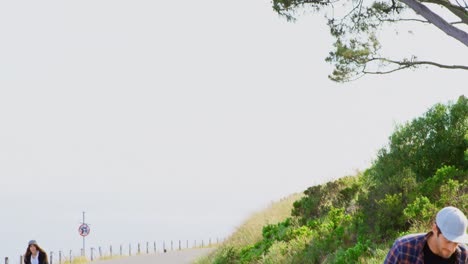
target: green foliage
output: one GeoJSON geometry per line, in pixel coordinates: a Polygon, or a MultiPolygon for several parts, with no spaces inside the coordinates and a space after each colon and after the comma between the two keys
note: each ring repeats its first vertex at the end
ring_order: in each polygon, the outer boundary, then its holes
{"type": "MultiPolygon", "coordinates": [[[[415,68],[421,64],[438,65],[430,62],[418,62],[416,55],[408,54],[406,58],[392,59],[382,54],[381,45],[376,36],[380,36],[379,31],[385,26],[407,20],[408,12],[401,12],[409,7],[397,1],[344,1],[318,0],[272,0],[273,8],[276,12],[290,20],[294,20],[298,10],[308,9],[316,11],[330,7],[331,12],[326,15],[331,34],[335,38],[334,49],[329,54],[325,61],[332,63],[335,68],[328,78],[337,82],[345,82],[354,80],[366,74],[383,74],[410,68],[415,68]],[[336,4],[345,10],[341,16],[333,9],[336,4]]],[[[467,25],[467,19],[466,10],[461,12],[452,7],[447,10],[460,18],[467,25]]],[[[444,6],[451,6],[442,1],[434,1],[444,6]]],[[[466,70],[466,66],[460,66],[455,68],[466,70]]],[[[449,29],[439,28],[448,34],[449,29]]],[[[464,40],[457,39],[465,44],[464,40]]]]}
{"type": "Polygon", "coordinates": [[[416,174],[418,180],[423,180],[433,175],[437,169],[445,165],[451,165],[464,170],[468,169],[468,162],[465,161],[464,154],[468,147],[468,141],[465,140],[465,136],[468,130],[468,99],[462,95],[455,104],[444,105],[438,104],[433,107],[421,117],[415,119],[411,122],[400,127],[391,135],[389,147],[381,150],[374,165],[375,175],[379,180],[391,177],[403,169],[408,168],[416,174]]]}
{"type": "Polygon", "coordinates": [[[431,203],[427,197],[423,196],[421,197],[417,197],[414,202],[410,204],[404,209],[403,213],[406,221],[412,223],[413,225],[424,226],[428,226],[433,219],[435,214],[437,213],[437,209],[435,205],[431,203]]]}
{"type": "Polygon", "coordinates": [[[328,212],[332,207],[348,207],[352,204],[360,188],[361,184],[359,176],[355,177],[344,177],[334,181],[329,182],[323,185],[314,186],[307,189],[304,193],[306,196],[300,200],[294,203],[294,208],[292,212],[292,216],[299,216],[301,224],[306,224],[310,219],[314,219],[328,212]]]}
{"type": "Polygon", "coordinates": [[[354,235],[354,227],[352,223],[353,219],[352,216],[346,213],[344,208],[331,208],[322,218],[322,220],[309,221],[309,224],[312,229],[312,242],[307,248],[305,253],[301,255],[297,255],[294,263],[321,263],[330,253],[352,244],[355,238],[354,235]]]}
{"type": "Polygon", "coordinates": [[[264,226],[262,231],[263,239],[257,243],[243,247],[239,249],[236,249],[232,247],[224,248],[215,258],[215,263],[249,263],[260,260],[264,256],[268,254],[271,247],[279,242],[289,243],[291,241],[303,241],[312,235],[312,231],[306,226],[297,227],[289,217],[286,220],[277,224],[268,225],[264,226]]]}
{"type": "Polygon", "coordinates": [[[291,218],[287,218],[284,222],[281,222],[275,225],[268,225],[264,227],[263,228],[262,235],[263,233],[263,238],[267,240],[283,240],[287,235],[288,231],[289,231],[292,224],[291,223],[291,218]]]}
{"type": "MultiPolygon", "coordinates": [[[[361,215],[363,223],[367,230],[362,230],[362,232],[370,232],[378,234],[377,239],[381,239],[392,235],[399,230],[407,227],[409,223],[404,220],[403,211],[409,203],[413,201],[417,195],[418,187],[415,174],[410,169],[405,169],[392,177],[379,181],[375,181],[375,177],[369,177],[368,180],[374,182],[369,188],[367,195],[362,195],[358,203],[362,211],[361,215]]],[[[376,173],[371,170],[366,173],[376,173]]]]}
{"type": "Polygon", "coordinates": [[[239,259],[238,254],[239,256],[239,254],[238,250],[233,247],[224,247],[226,248],[221,248],[221,249],[216,256],[214,261],[213,264],[233,264],[238,263],[239,259]]]}
{"type": "Polygon", "coordinates": [[[364,178],[369,191],[359,196],[358,204],[363,212],[363,219],[368,232],[380,234],[376,239],[384,239],[389,229],[396,231],[409,228],[410,223],[402,211],[418,197],[425,196],[433,203],[439,196],[439,187],[450,178],[460,180],[464,177],[462,172],[466,170],[467,163],[464,159],[464,153],[468,146],[465,136],[468,129],[468,99],[462,95],[455,104],[442,105],[438,104],[431,108],[421,117],[417,118],[406,124],[398,127],[390,137],[389,146],[380,150],[377,158],[372,167],[366,171],[364,178]],[[382,208],[388,208],[383,213],[382,208]]]}
{"type": "Polygon", "coordinates": [[[371,248],[371,244],[370,240],[366,240],[363,244],[361,241],[358,242],[353,246],[349,248],[345,249],[341,249],[337,251],[334,257],[330,262],[333,263],[341,263],[345,264],[350,263],[358,263],[359,258],[365,255],[369,254],[370,248],[371,248]]]}
{"type": "Polygon", "coordinates": [[[329,53],[329,55],[324,61],[335,64],[335,68],[331,75],[327,76],[332,80],[338,82],[344,82],[349,81],[356,77],[356,72],[360,72],[364,64],[372,59],[372,55],[380,48],[380,44],[377,39],[372,34],[367,41],[360,41],[357,39],[352,39],[346,43],[342,40],[338,38],[334,45],[335,50],[329,53]]]}
{"type": "Polygon", "coordinates": [[[449,206],[453,206],[457,207],[465,213],[468,209],[468,203],[467,205],[468,198],[468,185],[467,174],[465,174],[465,180],[460,183],[459,181],[450,179],[448,182],[440,187],[440,198],[436,203],[441,207],[449,206]]]}
{"type": "Polygon", "coordinates": [[[436,199],[440,194],[439,190],[440,186],[446,182],[451,179],[459,179],[463,178],[463,171],[459,170],[454,166],[444,166],[437,170],[434,176],[429,178],[425,180],[421,186],[421,193],[426,196],[432,198],[432,200],[436,199]]]}
{"type": "Polygon", "coordinates": [[[384,236],[391,236],[395,235],[396,230],[400,230],[404,223],[402,217],[402,213],[404,206],[402,203],[402,194],[386,194],[385,198],[377,202],[380,208],[385,208],[385,210],[378,210],[377,213],[377,232],[382,234],[384,236]]]}
{"type": "Polygon", "coordinates": [[[468,173],[465,155],[467,149],[468,113],[467,99],[462,96],[455,105],[436,105],[425,114],[409,123],[399,127],[390,138],[389,147],[382,149],[372,167],[361,173],[309,188],[304,192],[305,196],[295,203],[290,217],[279,223],[262,227],[262,241],[240,248],[225,248],[218,253],[214,263],[260,263],[264,264],[283,263],[382,263],[391,244],[397,237],[412,231],[425,232],[439,209],[449,205],[459,207],[463,212],[468,212],[468,173]]]}

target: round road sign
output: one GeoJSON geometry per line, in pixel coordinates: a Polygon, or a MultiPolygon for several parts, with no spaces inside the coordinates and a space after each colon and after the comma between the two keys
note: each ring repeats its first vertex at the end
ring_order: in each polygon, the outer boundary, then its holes
{"type": "Polygon", "coordinates": [[[80,235],[84,237],[88,235],[89,235],[90,231],[90,227],[86,224],[82,224],[82,226],[81,224],[78,230],[80,235]]]}

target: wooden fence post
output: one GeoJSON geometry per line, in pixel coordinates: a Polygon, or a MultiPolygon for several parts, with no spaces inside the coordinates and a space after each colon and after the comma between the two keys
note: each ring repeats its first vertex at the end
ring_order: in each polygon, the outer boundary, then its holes
{"type": "Polygon", "coordinates": [[[138,252],[137,250],[138,254],[138,256],[141,252],[140,243],[138,243],[138,252]]]}
{"type": "Polygon", "coordinates": [[[110,257],[112,257],[112,245],[110,245],[110,257]]]}
{"type": "Polygon", "coordinates": [[[149,254],[149,242],[146,242],[146,254],[149,254]]]}
{"type": "Polygon", "coordinates": [[[5,264],[9,264],[9,260],[8,257],[5,257],[5,264]]]}
{"type": "Polygon", "coordinates": [[[120,246],[120,256],[124,255],[123,254],[123,249],[121,244],[120,246]]]}
{"type": "Polygon", "coordinates": [[[102,258],[102,251],[101,247],[98,248],[99,252],[100,258],[102,258]]]}
{"type": "Polygon", "coordinates": [[[24,260],[24,256],[22,254],[20,257],[20,264],[21,264],[25,263],[23,262],[24,260]]]}
{"type": "Polygon", "coordinates": [[[131,244],[129,244],[129,256],[133,255],[131,253],[131,244]]]}
{"type": "Polygon", "coordinates": [[[154,253],[156,253],[156,242],[154,242],[154,253]]]}
{"type": "Polygon", "coordinates": [[[179,250],[181,250],[181,240],[179,240],[179,250]]]}
{"type": "Polygon", "coordinates": [[[173,251],[173,241],[171,239],[171,251],[173,251]]]}
{"type": "Polygon", "coordinates": [[[69,255],[69,260],[71,264],[72,262],[72,250],[70,250],[69,255]]]}
{"type": "Polygon", "coordinates": [[[62,262],[62,251],[59,251],[59,264],[63,263],[62,262]]]}
{"type": "Polygon", "coordinates": [[[91,247],[91,261],[95,260],[94,259],[94,247],[91,247]]]}
{"type": "MultiPolygon", "coordinates": [[[[50,264],[53,264],[53,253],[51,250],[49,257],[50,255],[50,264]]],[[[22,264],[22,262],[19,263],[22,264]]]]}

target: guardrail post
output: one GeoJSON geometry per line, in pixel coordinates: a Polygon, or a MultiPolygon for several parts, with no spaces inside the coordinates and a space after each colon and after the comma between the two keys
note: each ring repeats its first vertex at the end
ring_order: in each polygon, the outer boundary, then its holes
{"type": "Polygon", "coordinates": [[[140,243],[138,243],[138,251],[137,251],[139,255],[141,252],[140,243]]]}
{"type": "Polygon", "coordinates": [[[62,262],[62,251],[59,251],[59,264],[63,263],[62,262]]]}
{"type": "Polygon", "coordinates": [[[124,255],[123,254],[123,248],[121,244],[120,246],[120,256],[124,255]]]}
{"type": "Polygon", "coordinates": [[[133,255],[131,253],[131,244],[129,244],[129,256],[133,255]]]}
{"type": "Polygon", "coordinates": [[[181,250],[181,240],[179,240],[179,250],[181,250]]]}
{"type": "Polygon", "coordinates": [[[150,243],[146,242],[146,254],[149,254],[149,244],[150,243]]]}
{"type": "Polygon", "coordinates": [[[187,239],[186,243],[186,247],[188,250],[189,246],[189,241],[187,239]]]}
{"type": "Polygon", "coordinates": [[[7,257],[5,257],[5,264],[9,264],[9,258],[7,257]]]}
{"type": "Polygon", "coordinates": [[[95,248],[91,247],[91,261],[95,260],[94,259],[94,249],[95,248]]]}
{"type": "Polygon", "coordinates": [[[69,260],[71,264],[72,262],[72,250],[70,250],[69,255],[69,260]]]}
{"type": "MultiPolygon", "coordinates": [[[[53,264],[53,253],[51,250],[50,255],[50,264],[53,264]]],[[[20,262],[20,264],[21,264],[24,262],[20,262]]]]}
{"type": "Polygon", "coordinates": [[[112,257],[112,245],[110,245],[110,257],[112,257]]]}
{"type": "Polygon", "coordinates": [[[173,241],[171,239],[171,251],[173,251],[173,241]]]}
{"type": "Polygon", "coordinates": [[[24,256],[22,254],[20,257],[20,264],[21,264],[25,263],[23,262],[24,260],[24,256]]]}
{"type": "Polygon", "coordinates": [[[154,242],[154,253],[156,253],[156,242],[154,242]]]}
{"type": "Polygon", "coordinates": [[[100,258],[102,258],[102,251],[101,247],[98,248],[99,252],[100,258]]]}

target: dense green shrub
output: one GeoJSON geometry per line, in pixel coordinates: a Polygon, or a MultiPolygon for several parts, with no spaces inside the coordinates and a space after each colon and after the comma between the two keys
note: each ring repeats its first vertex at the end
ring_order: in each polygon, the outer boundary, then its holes
{"type": "Polygon", "coordinates": [[[312,186],[305,191],[305,197],[294,203],[294,208],[291,215],[299,217],[300,223],[304,225],[311,219],[319,218],[321,216],[327,213],[332,207],[344,207],[353,210],[350,207],[353,203],[356,196],[360,189],[362,183],[361,182],[359,176],[348,176],[322,185],[312,186]]]}
{"type": "Polygon", "coordinates": [[[421,117],[398,127],[390,137],[388,147],[381,149],[372,166],[362,173],[308,188],[303,198],[295,202],[291,217],[277,224],[264,226],[262,234],[264,239],[256,243],[239,249],[225,248],[218,253],[215,263],[305,263],[381,263],[394,239],[411,231],[425,232],[439,209],[447,205],[456,206],[466,213],[468,209],[468,100],[462,95],[455,104],[442,105],[438,104],[431,108],[421,117]]]}
{"type": "Polygon", "coordinates": [[[239,259],[239,251],[233,247],[224,247],[220,249],[215,257],[213,264],[233,264],[238,263],[239,259]]]}

